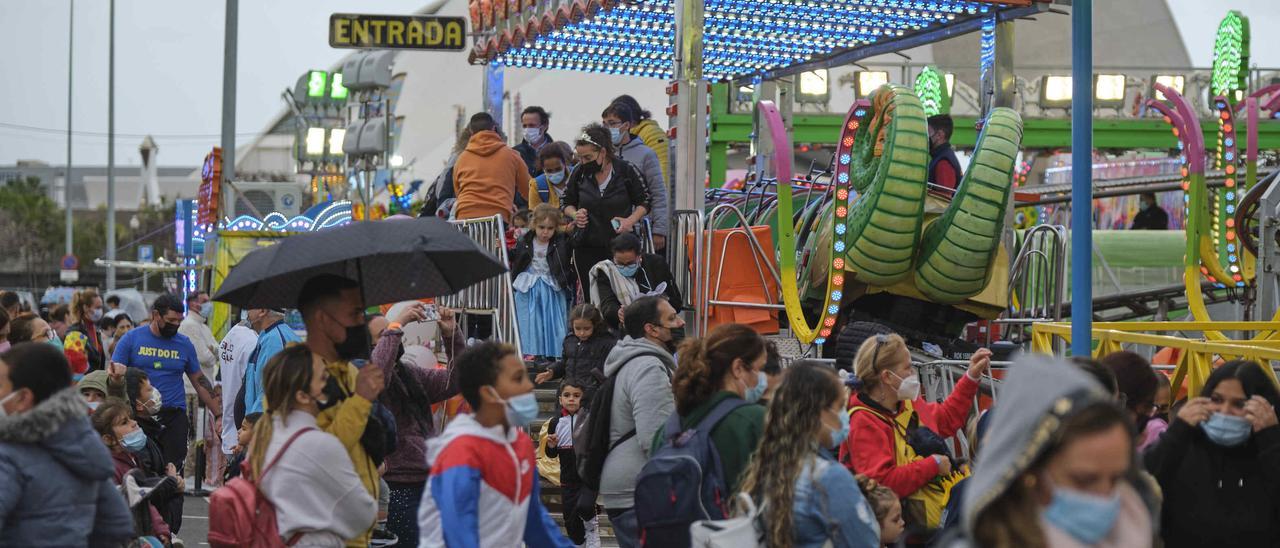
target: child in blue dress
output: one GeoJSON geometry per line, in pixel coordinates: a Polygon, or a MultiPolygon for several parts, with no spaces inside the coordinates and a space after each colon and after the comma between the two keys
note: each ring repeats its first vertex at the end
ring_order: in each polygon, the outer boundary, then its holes
{"type": "Polygon", "coordinates": [[[570,263],[571,251],[567,236],[559,231],[563,219],[560,210],[547,204],[540,204],[534,208],[531,217],[532,229],[519,239],[511,256],[511,272],[516,275],[513,284],[515,302],[522,349],[525,354],[546,359],[559,358],[566,331],[565,319],[568,305],[568,295],[573,293],[573,277],[569,274],[574,272],[570,263]]]}

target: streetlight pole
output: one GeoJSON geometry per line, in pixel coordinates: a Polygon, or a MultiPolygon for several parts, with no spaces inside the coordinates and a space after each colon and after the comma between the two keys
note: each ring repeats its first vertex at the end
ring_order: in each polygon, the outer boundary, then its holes
{"type": "Polygon", "coordinates": [[[115,43],[114,38],[115,0],[109,0],[109,66],[108,89],[108,140],[107,195],[106,246],[106,258],[108,262],[106,280],[106,289],[110,291],[116,289],[116,270],[114,264],[116,258],[115,195],[114,158],[114,142],[115,138],[114,129],[114,82],[115,78],[114,65],[114,55],[115,43]]]}
{"type": "Polygon", "coordinates": [[[222,185],[223,191],[231,185],[225,184],[235,180],[235,137],[236,83],[238,16],[238,0],[226,0],[224,44],[224,56],[222,98],[221,145],[222,151],[222,185]]]}
{"type": "Polygon", "coordinates": [[[68,81],[67,104],[67,124],[66,165],[64,175],[63,197],[65,212],[65,254],[70,256],[73,252],[73,217],[71,199],[72,161],[72,114],[73,102],[72,98],[74,26],[74,0],[70,0],[70,4],[68,32],[68,81]]]}

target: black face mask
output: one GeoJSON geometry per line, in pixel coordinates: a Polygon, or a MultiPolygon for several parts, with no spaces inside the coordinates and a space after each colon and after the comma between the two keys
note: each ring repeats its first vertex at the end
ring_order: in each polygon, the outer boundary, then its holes
{"type": "Polygon", "coordinates": [[[346,327],[346,339],[341,343],[335,343],[335,349],[340,359],[347,361],[358,359],[369,359],[371,354],[371,339],[366,325],[362,323],[354,326],[346,327]]]}
{"type": "Polygon", "coordinates": [[[671,354],[675,354],[679,345],[685,337],[685,332],[683,327],[679,328],[670,328],[669,330],[671,334],[671,340],[665,343],[666,348],[671,354]]]}
{"type": "Polygon", "coordinates": [[[159,330],[162,337],[167,339],[172,338],[178,333],[179,327],[169,323],[165,322],[159,330]]]}
{"type": "Polygon", "coordinates": [[[585,175],[593,176],[600,172],[602,168],[598,160],[596,161],[579,163],[578,169],[585,175]]]}

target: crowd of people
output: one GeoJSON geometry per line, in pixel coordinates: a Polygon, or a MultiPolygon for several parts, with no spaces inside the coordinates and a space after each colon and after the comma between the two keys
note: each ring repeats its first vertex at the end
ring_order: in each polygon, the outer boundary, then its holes
{"type": "MultiPolygon", "coordinates": [[[[197,401],[220,422],[212,449],[224,458],[211,484],[248,480],[271,506],[279,539],[301,546],[599,546],[604,516],[621,546],[687,546],[705,519],[726,523],[745,513],[761,546],[1267,546],[1280,539],[1280,430],[1275,411],[1280,391],[1260,364],[1231,361],[1216,367],[1199,394],[1180,394],[1139,355],[1126,351],[1092,359],[1022,358],[1008,371],[995,404],[976,414],[972,404],[990,368],[991,353],[979,349],[946,397],[925,397],[905,339],[892,333],[863,335],[847,371],[811,359],[780,366],[777,352],[753,329],[737,324],[718,325],[701,338],[681,339],[684,322],[664,294],[638,296],[620,308],[617,332],[589,299],[568,310],[562,357],[541,372],[512,346],[495,340],[467,343],[453,311],[441,309],[437,320],[423,303],[409,303],[392,319],[368,310],[355,280],[324,274],[307,281],[296,304],[307,337],[297,338],[281,310],[251,309],[212,351],[217,362],[207,376],[194,343],[179,330],[187,316],[210,314],[206,295],[159,296],[139,326],[118,336],[110,322],[58,337],[52,322],[22,311],[6,325],[11,346],[0,355],[0,476],[13,479],[0,486],[0,545],[113,545],[148,536],[165,545],[180,545],[189,435],[187,380],[197,401]],[[76,359],[90,354],[66,345],[77,336],[115,345],[104,366],[77,373],[76,359]],[[542,475],[553,476],[561,489],[562,527],[541,503],[542,475]],[[556,380],[557,409],[544,425],[534,388],[556,380]],[[438,337],[407,342],[405,326],[431,321],[438,337]]],[[[78,295],[68,315],[102,316],[99,296],[78,295]]]]}
{"type": "MultiPolygon", "coordinates": [[[[360,281],[323,273],[303,282],[294,309],[239,309],[220,341],[209,328],[214,306],[206,292],[158,296],[138,319],[89,288],[44,314],[26,312],[11,294],[0,294],[0,478],[0,531],[0,545],[110,546],[148,538],[167,546],[181,545],[184,498],[191,485],[213,487],[209,543],[228,547],[244,532],[231,508],[253,493],[272,511],[268,535],[297,546],[598,546],[606,520],[620,546],[688,546],[698,538],[746,527],[755,545],[780,547],[977,546],[1267,546],[1280,540],[1280,391],[1262,364],[1235,360],[1216,367],[1199,394],[1182,393],[1140,355],[1127,352],[1070,361],[1026,357],[1010,368],[990,408],[974,410],[993,355],[978,349],[954,386],[926,395],[906,340],[894,333],[844,330],[836,344],[852,356],[845,361],[798,360],[785,365],[776,348],[749,326],[723,323],[700,337],[685,338],[684,301],[663,256],[670,212],[665,135],[633,99],[621,95],[572,144],[554,141],[547,133],[550,114],[536,106],[524,110],[524,142],[509,148],[489,115],[473,116],[429,208],[461,220],[499,215],[513,224],[509,254],[521,348],[474,333],[452,310],[424,302],[368,304],[360,281]],[[546,484],[559,485],[562,526],[551,516],[540,495],[546,484]],[[538,385],[555,388],[556,402],[548,421],[534,391],[538,385]],[[196,447],[205,452],[206,469],[194,470],[196,447]]],[[[943,150],[951,128],[938,127],[929,138],[943,150]]]]}

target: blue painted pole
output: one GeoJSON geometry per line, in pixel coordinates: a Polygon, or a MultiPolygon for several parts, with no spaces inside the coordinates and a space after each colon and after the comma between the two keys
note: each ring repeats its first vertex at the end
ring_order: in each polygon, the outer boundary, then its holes
{"type": "Polygon", "coordinates": [[[1075,0],[1072,5],[1072,189],[1071,242],[1071,355],[1088,356],[1091,352],[1092,296],[1092,97],[1092,0],[1075,0]]]}

